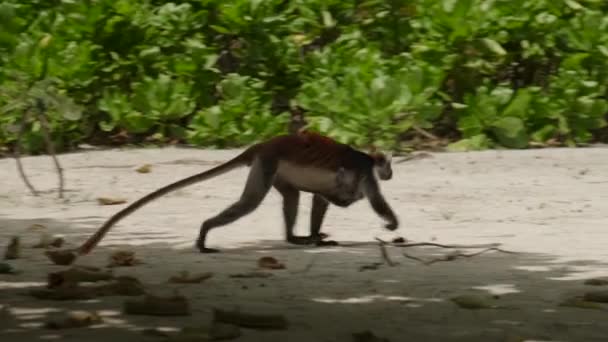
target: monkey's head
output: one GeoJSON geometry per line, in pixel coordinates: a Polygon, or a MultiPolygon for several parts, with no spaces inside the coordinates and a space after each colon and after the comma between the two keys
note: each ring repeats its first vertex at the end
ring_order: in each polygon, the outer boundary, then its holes
{"type": "Polygon", "coordinates": [[[392,171],[391,160],[392,162],[392,154],[386,154],[378,152],[371,153],[371,155],[374,160],[374,169],[379,179],[384,180],[391,180],[393,172],[392,171]]]}

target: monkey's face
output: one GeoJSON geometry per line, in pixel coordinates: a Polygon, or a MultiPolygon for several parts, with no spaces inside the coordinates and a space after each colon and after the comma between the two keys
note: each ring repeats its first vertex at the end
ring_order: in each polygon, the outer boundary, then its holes
{"type": "Polygon", "coordinates": [[[375,162],[374,167],[376,173],[379,179],[384,180],[390,180],[392,177],[392,171],[391,160],[392,158],[390,154],[386,155],[382,154],[376,154],[374,157],[375,162]]]}

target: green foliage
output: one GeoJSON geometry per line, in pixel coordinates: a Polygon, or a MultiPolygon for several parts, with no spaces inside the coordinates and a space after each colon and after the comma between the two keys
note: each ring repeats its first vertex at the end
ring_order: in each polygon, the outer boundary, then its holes
{"type": "Polygon", "coordinates": [[[360,48],[358,42],[358,33],[339,41],[331,47],[312,56],[310,76],[306,77],[296,102],[309,111],[307,117],[314,129],[327,134],[345,142],[360,145],[374,144],[385,147],[393,147],[399,139],[400,134],[410,129],[413,125],[430,126],[432,121],[438,118],[441,112],[441,103],[434,95],[441,85],[443,74],[440,69],[427,63],[417,61],[405,55],[386,58],[377,50],[370,48],[360,48]]]}
{"type": "MultiPolygon", "coordinates": [[[[573,146],[598,140],[605,129],[608,107],[608,6],[604,0],[386,0],[363,0],[355,2],[332,0],[275,0],[195,1],[121,0],[77,1],[7,0],[0,4],[0,147],[13,146],[22,117],[41,101],[45,104],[57,149],[66,151],[82,141],[110,141],[114,135],[127,136],[133,141],[157,140],[185,142],[202,146],[242,146],[285,132],[290,112],[296,106],[302,108],[311,127],[344,142],[362,146],[371,144],[399,149],[422,130],[450,140],[451,151],[491,148],[525,148],[532,144],[561,143],[573,146]]],[[[44,152],[38,119],[30,115],[21,143],[27,152],[44,152]]]]}
{"type": "Polygon", "coordinates": [[[267,139],[285,130],[287,119],[285,115],[272,115],[270,111],[270,102],[264,88],[264,82],[247,76],[241,76],[237,74],[229,74],[218,84],[218,91],[221,98],[218,104],[199,111],[195,114],[189,127],[191,129],[189,138],[193,143],[203,145],[213,145],[221,147],[232,146],[239,146],[260,139],[267,139]]]}

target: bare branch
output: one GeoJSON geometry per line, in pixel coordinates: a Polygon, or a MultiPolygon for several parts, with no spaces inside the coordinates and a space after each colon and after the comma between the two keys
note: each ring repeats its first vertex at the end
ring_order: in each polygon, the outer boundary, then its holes
{"type": "Polygon", "coordinates": [[[20,159],[21,153],[21,142],[27,121],[29,117],[29,108],[26,108],[23,113],[16,140],[13,154],[16,162],[18,171],[20,176],[30,191],[34,196],[39,196],[37,191],[30,182],[25,173],[20,159]]]}
{"type": "Polygon", "coordinates": [[[481,251],[473,253],[469,253],[469,254],[457,252],[458,253],[451,253],[441,257],[432,259],[426,261],[417,257],[408,254],[404,252],[403,255],[407,258],[415,260],[420,262],[425,265],[430,265],[437,262],[444,262],[456,260],[458,258],[470,258],[491,251],[495,251],[503,253],[512,254],[517,254],[516,252],[508,251],[497,248],[491,247],[493,248],[487,248],[481,251]]]}
{"type": "Polygon", "coordinates": [[[379,242],[379,245],[381,253],[383,259],[386,263],[387,264],[392,267],[393,267],[399,264],[397,263],[392,260],[391,259],[386,248],[386,242],[378,238],[375,239],[379,242]]]}
{"type": "Polygon", "coordinates": [[[46,146],[47,152],[52,158],[59,177],[59,198],[63,198],[64,186],[64,179],[63,170],[56,155],[54,145],[51,138],[50,133],[50,126],[45,113],[45,106],[43,101],[38,98],[37,101],[38,114],[38,118],[41,124],[42,131],[46,146]]]}

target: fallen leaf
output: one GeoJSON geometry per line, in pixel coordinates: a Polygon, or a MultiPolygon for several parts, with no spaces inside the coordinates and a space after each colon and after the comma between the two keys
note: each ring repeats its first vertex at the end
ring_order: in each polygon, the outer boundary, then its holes
{"type": "Polygon", "coordinates": [[[61,317],[52,319],[46,322],[45,326],[49,329],[62,329],[77,328],[84,327],[103,322],[103,319],[98,314],[94,312],[82,311],[72,311],[65,314],[64,313],[61,317]]]}
{"type": "Polygon", "coordinates": [[[600,278],[593,278],[585,280],[584,284],[586,285],[595,286],[604,286],[608,285],[608,279],[600,278]]]}
{"type": "Polygon", "coordinates": [[[584,299],[580,297],[572,297],[574,298],[569,298],[560,303],[559,306],[572,307],[587,309],[604,310],[603,306],[597,303],[590,301],[584,299]]]}
{"type": "Polygon", "coordinates": [[[272,273],[265,272],[261,272],[253,271],[255,272],[242,273],[230,274],[229,277],[234,278],[264,278],[273,277],[272,273]]]}
{"type": "Polygon", "coordinates": [[[75,252],[71,250],[46,250],[45,254],[54,264],[59,265],[69,265],[73,263],[77,256],[75,252]]]}
{"type": "Polygon", "coordinates": [[[258,261],[258,267],[262,268],[271,269],[284,269],[286,268],[284,264],[280,263],[276,258],[267,256],[265,257],[261,257],[258,261]]]}
{"type": "Polygon", "coordinates": [[[11,265],[7,263],[2,263],[4,262],[0,263],[0,274],[15,274],[17,273],[11,265]]]}
{"type": "Polygon", "coordinates": [[[135,252],[126,250],[121,250],[115,252],[110,255],[110,259],[108,267],[122,267],[133,266],[144,263],[135,257],[135,252]]]}
{"type": "Polygon", "coordinates": [[[27,229],[30,231],[42,231],[46,229],[46,226],[45,226],[41,224],[33,224],[27,229]]]}
{"type": "Polygon", "coordinates": [[[236,325],[247,328],[258,329],[273,329],[282,330],[288,328],[288,321],[283,315],[277,314],[266,314],[248,313],[237,311],[230,311],[214,308],[213,311],[213,322],[218,322],[236,325]]]}
{"type": "Polygon", "coordinates": [[[123,198],[116,198],[104,197],[100,197],[98,198],[97,199],[98,203],[102,205],[115,205],[122,204],[127,202],[127,200],[123,198]]]}
{"type": "Polygon", "coordinates": [[[187,299],[180,295],[174,295],[170,297],[163,297],[146,294],[142,299],[126,300],[123,304],[123,310],[125,314],[141,315],[164,316],[184,316],[191,315],[190,305],[187,299]]]}
{"type": "Polygon", "coordinates": [[[114,277],[112,272],[101,271],[100,269],[94,269],[89,267],[75,266],[69,269],[61,271],[49,273],[47,277],[47,288],[54,288],[67,283],[94,282],[108,280],[112,279],[114,277]]]}
{"type": "Polygon", "coordinates": [[[141,173],[150,173],[151,171],[151,165],[149,164],[145,164],[136,169],[136,172],[141,173]]]}
{"type": "Polygon", "coordinates": [[[355,342],[390,342],[390,340],[386,338],[382,338],[377,336],[370,331],[364,331],[362,332],[354,333],[352,334],[353,340],[355,342]]]}
{"type": "Polygon", "coordinates": [[[50,247],[59,248],[65,243],[65,240],[61,237],[53,237],[49,234],[45,232],[44,231],[41,235],[40,241],[36,244],[31,247],[34,248],[46,248],[50,247]]]}
{"type": "Polygon", "coordinates": [[[379,269],[380,266],[384,264],[381,262],[375,262],[370,264],[360,266],[359,269],[359,271],[375,270],[379,269]]]}
{"type": "Polygon", "coordinates": [[[215,321],[213,321],[210,327],[185,327],[176,335],[171,337],[168,342],[203,341],[214,341],[235,339],[241,336],[241,331],[238,326],[215,321]]]}
{"type": "Polygon", "coordinates": [[[457,296],[449,299],[457,305],[462,308],[469,309],[487,309],[496,308],[496,305],[491,304],[488,298],[484,298],[480,296],[474,295],[460,295],[462,296],[457,296]]]}
{"type": "Polygon", "coordinates": [[[161,330],[158,328],[145,328],[147,329],[143,329],[141,332],[144,336],[159,337],[166,337],[164,338],[170,337],[170,334],[168,332],[161,330]]]}
{"type": "Polygon", "coordinates": [[[212,277],[214,273],[208,272],[203,273],[196,275],[190,275],[188,271],[182,271],[179,275],[170,277],[169,281],[170,283],[189,284],[199,283],[212,277]]]}
{"type": "Polygon", "coordinates": [[[599,291],[593,291],[585,293],[583,299],[587,301],[604,303],[608,303],[608,290],[603,290],[599,291]]]}
{"type": "Polygon", "coordinates": [[[19,258],[20,254],[20,241],[19,237],[15,236],[13,237],[12,237],[10,242],[8,246],[6,247],[5,254],[4,256],[5,260],[10,260],[19,258]]]}

